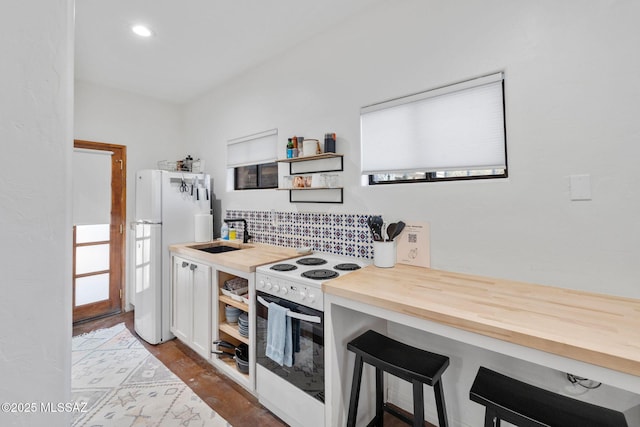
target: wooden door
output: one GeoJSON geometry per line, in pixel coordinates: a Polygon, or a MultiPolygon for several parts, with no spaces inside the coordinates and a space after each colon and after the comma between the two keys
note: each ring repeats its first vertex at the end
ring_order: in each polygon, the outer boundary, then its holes
{"type": "Polygon", "coordinates": [[[82,150],[96,150],[110,155],[110,208],[110,212],[106,213],[109,224],[73,224],[73,323],[110,314],[122,312],[125,279],[126,191],[126,146],[86,141],[74,140],[74,148],[82,150]]]}

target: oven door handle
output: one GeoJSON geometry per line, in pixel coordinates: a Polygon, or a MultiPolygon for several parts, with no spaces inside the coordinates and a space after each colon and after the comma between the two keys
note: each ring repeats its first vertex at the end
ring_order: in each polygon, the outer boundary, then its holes
{"type": "MultiPolygon", "coordinates": [[[[321,317],[317,316],[313,316],[297,313],[292,311],[288,311],[286,316],[304,321],[314,323],[322,323],[321,317]]],[[[270,304],[260,296],[257,296],[257,301],[264,306],[268,308],[270,304]]]]}

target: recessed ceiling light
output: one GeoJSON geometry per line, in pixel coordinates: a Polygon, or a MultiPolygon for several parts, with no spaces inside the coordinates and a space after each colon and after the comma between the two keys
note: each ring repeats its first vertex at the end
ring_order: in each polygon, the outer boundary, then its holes
{"type": "Polygon", "coordinates": [[[142,37],[149,37],[152,35],[152,31],[147,27],[143,25],[136,25],[132,26],[132,31],[136,34],[142,37]]]}

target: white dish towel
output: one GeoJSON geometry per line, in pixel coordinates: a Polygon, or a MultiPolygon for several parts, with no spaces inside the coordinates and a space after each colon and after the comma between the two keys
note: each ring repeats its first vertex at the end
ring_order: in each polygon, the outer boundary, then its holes
{"type": "Polygon", "coordinates": [[[275,303],[271,302],[268,309],[269,311],[267,327],[267,339],[266,356],[270,358],[280,365],[292,367],[292,356],[293,352],[291,319],[287,314],[290,310],[275,303]]]}

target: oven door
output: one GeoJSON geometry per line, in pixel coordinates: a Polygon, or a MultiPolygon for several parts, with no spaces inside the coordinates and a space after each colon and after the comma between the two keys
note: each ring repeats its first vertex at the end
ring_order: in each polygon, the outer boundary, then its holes
{"type": "Polygon", "coordinates": [[[305,306],[274,296],[259,291],[257,292],[258,300],[256,306],[256,355],[258,364],[323,403],[324,403],[324,325],[323,313],[305,306]],[[291,311],[293,354],[293,363],[291,367],[282,366],[265,355],[267,344],[267,329],[269,312],[267,305],[272,302],[287,308],[291,311]]]}

